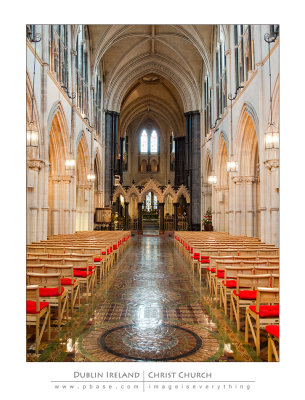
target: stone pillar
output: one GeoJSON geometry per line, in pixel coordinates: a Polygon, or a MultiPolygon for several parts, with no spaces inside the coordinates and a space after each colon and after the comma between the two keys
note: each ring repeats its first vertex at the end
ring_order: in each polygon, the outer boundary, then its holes
{"type": "Polygon", "coordinates": [[[142,202],[140,203],[138,203],[138,234],[142,234],[143,227],[142,226],[142,202]]]}
{"type": "Polygon", "coordinates": [[[254,237],[254,196],[253,185],[255,181],[255,177],[246,177],[246,229],[246,235],[252,237],[254,237]]]}
{"type": "Polygon", "coordinates": [[[128,211],[129,207],[129,203],[127,202],[123,203],[125,204],[125,217],[124,226],[124,230],[129,230],[129,213],[128,211]]]}
{"type": "Polygon", "coordinates": [[[179,137],[175,138],[175,180],[174,182],[175,186],[179,186],[187,183],[184,181],[185,167],[185,137],[179,137]]]}
{"type": "Polygon", "coordinates": [[[185,113],[186,121],[186,135],[185,148],[186,154],[185,158],[186,162],[186,174],[187,178],[185,180],[189,189],[191,201],[190,212],[190,230],[201,230],[201,184],[200,180],[201,172],[201,153],[200,122],[200,111],[192,111],[185,113]]]}
{"type": "Polygon", "coordinates": [[[159,203],[159,207],[160,219],[160,225],[159,229],[160,233],[164,233],[164,203],[159,203]]]}
{"type": "Polygon", "coordinates": [[[174,230],[177,231],[178,229],[178,209],[179,203],[173,203],[174,207],[174,230]]]}
{"type": "Polygon", "coordinates": [[[191,205],[192,204],[188,203],[186,205],[187,214],[188,222],[188,230],[192,230],[191,227],[192,229],[191,222],[191,205]]]}
{"type": "Polygon", "coordinates": [[[112,111],[106,111],[105,116],[105,207],[110,207],[113,193],[114,180],[114,176],[117,171],[117,145],[118,125],[118,121],[119,113],[112,111]]]}
{"type": "Polygon", "coordinates": [[[278,246],[279,244],[279,159],[274,159],[272,160],[265,161],[265,165],[268,169],[269,175],[269,184],[268,191],[269,189],[270,207],[270,223],[269,227],[266,227],[266,238],[267,236],[266,242],[274,244],[278,246]]]}
{"type": "Polygon", "coordinates": [[[241,211],[242,213],[241,206],[241,185],[243,181],[242,177],[238,176],[237,176],[233,178],[234,186],[235,186],[234,190],[235,194],[235,198],[234,217],[234,235],[241,235],[242,230],[241,227],[241,211]]]}

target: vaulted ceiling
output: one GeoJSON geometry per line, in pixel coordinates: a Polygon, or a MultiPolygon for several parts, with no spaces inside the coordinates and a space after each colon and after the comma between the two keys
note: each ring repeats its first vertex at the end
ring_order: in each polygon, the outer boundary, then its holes
{"type": "Polygon", "coordinates": [[[175,136],[183,134],[184,128],[184,113],[188,111],[200,110],[201,106],[202,78],[203,71],[211,72],[211,59],[214,25],[89,25],[92,70],[99,69],[103,75],[104,95],[104,109],[120,112],[120,135],[124,136],[130,124],[139,123],[147,118],[161,122],[174,132],[175,136]]]}

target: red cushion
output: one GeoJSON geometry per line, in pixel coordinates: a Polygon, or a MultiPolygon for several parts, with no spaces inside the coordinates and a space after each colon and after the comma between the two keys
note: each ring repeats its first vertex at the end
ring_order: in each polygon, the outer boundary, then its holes
{"type": "Polygon", "coordinates": [[[43,308],[47,307],[49,303],[47,302],[41,302],[39,303],[40,307],[40,310],[38,311],[36,311],[36,301],[27,300],[26,303],[26,313],[31,314],[35,314],[40,312],[43,308]]]}
{"type": "Polygon", "coordinates": [[[106,255],[106,252],[104,251],[103,250],[102,255],[106,255]]]}
{"type": "Polygon", "coordinates": [[[93,273],[94,272],[90,271],[87,273],[86,269],[85,271],[79,270],[74,270],[73,274],[75,278],[76,277],[86,277],[93,273]]]}
{"type": "Polygon", "coordinates": [[[218,270],[217,273],[217,277],[220,278],[224,278],[224,270],[218,270]]]}
{"type": "Polygon", "coordinates": [[[94,257],[94,262],[100,262],[101,260],[101,258],[100,257],[96,257],[95,259],[94,257]]]}
{"type": "Polygon", "coordinates": [[[111,245],[110,250],[110,252],[113,252],[113,249],[111,245]]]}
{"type": "Polygon", "coordinates": [[[200,255],[200,253],[194,253],[194,259],[199,259],[200,255]]]}
{"type": "Polygon", "coordinates": [[[209,261],[209,256],[201,256],[201,259],[208,259],[209,261]]]}
{"type": "MultiPolygon", "coordinates": [[[[85,270],[88,268],[86,267],[76,267],[75,266],[74,271],[77,270],[85,270]]],[[[91,264],[89,267],[88,265],[89,271],[91,271],[97,267],[95,266],[92,267],[91,264]]]]}
{"type": "Polygon", "coordinates": [[[204,268],[208,271],[211,271],[211,268],[209,267],[204,268]]]}
{"type": "Polygon", "coordinates": [[[117,250],[117,245],[115,243],[113,246],[113,250],[117,250]]]}
{"type": "Polygon", "coordinates": [[[201,259],[201,263],[210,263],[209,259],[201,259]]]}
{"type": "Polygon", "coordinates": [[[250,290],[240,290],[238,294],[235,289],[233,292],[233,293],[242,299],[247,300],[255,300],[256,298],[257,292],[255,289],[254,291],[250,290]]]}
{"type": "MultiPolygon", "coordinates": [[[[274,317],[279,317],[279,306],[278,304],[276,305],[261,305],[259,308],[259,315],[261,318],[274,317]]],[[[257,306],[253,305],[249,307],[251,311],[255,312],[256,314],[256,307],[257,306]]]]}
{"type": "Polygon", "coordinates": [[[39,288],[39,296],[44,297],[57,297],[61,295],[63,293],[64,289],[65,288],[61,287],[61,291],[59,294],[58,287],[54,288],[39,288]]]}
{"type": "Polygon", "coordinates": [[[223,285],[229,288],[235,288],[237,283],[237,281],[235,280],[226,280],[226,283],[223,279],[222,283],[225,284],[223,285]]]}
{"type": "Polygon", "coordinates": [[[214,266],[212,269],[211,267],[211,272],[214,273],[216,272],[216,268],[214,266]]]}
{"type": "Polygon", "coordinates": [[[277,336],[275,337],[279,338],[279,325],[269,325],[265,327],[266,331],[272,335],[277,336]]]}
{"type": "Polygon", "coordinates": [[[70,278],[61,278],[61,285],[75,285],[73,284],[77,281],[74,279],[72,284],[72,279],[70,278]]]}
{"type": "Polygon", "coordinates": [[[192,253],[193,253],[193,249],[192,246],[190,250],[191,252],[192,253]]]}

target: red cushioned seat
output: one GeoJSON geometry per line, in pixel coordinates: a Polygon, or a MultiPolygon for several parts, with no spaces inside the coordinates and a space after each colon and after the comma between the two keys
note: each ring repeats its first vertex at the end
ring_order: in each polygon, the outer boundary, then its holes
{"type": "Polygon", "coordinates": [[[194,259],[199,259],[200,257],[200,253],[194,253],[194,259]]]}
{"type": "Polygon", "coordinates": [[[114,244],[113,246],[113,250],[117,250],[117,245],[114,244]]]}
{"type": "Polygon", "coordinates": [[[216,272],[216,268],[214,266],[212,269],[211,267],[211,272],[214,273],[216,272]]]}
{"type": "Polygon", "coordinates": [[[209,267],[204,268],[208,271],[211,271],[211,268],[209,267]]]}
{"type": "Polygon", "coordinates": [[[76,281],[74,278],[73,283],[71,278],[61,278],[61,285],[74,285],[74,284],[76,281]]]}
{"type": "Polygon", "coordinates": [[[226,280],[226,283],[223,279],[222,283],[225,284],[223,285],[229,288],[235,288],[237,283],[237,281],[235,280],[226,280]]]}
{"type": "Polygon", "coordinates": [[[113,252],[113,247],[111,246],[110,248],[110,252],[113,252]]]}
{"type": "Polygon", "coordinates": [[[100,257],[96,257],[95,259],[94,257],[94,262],[100,262],[102,259],[100,257]]]}
{"type": "Polygon", "coordinates": [[[217,278],[224,278],[224,270],[218,270],[217,273],[217,278]]]}
{"type": "MultiPolygon", "coordinates": [[[[261,305],[259,308],[259,316],[262,318],[275,317],[279,317],[279,305],[261,305]]],[[[256,314],[256,307],[257,306],[253,305],[249,307],[251,311],[255,312],[256,314]]]]}
{"type": "Polygon", "coordinates": [[[191,255],[193,252],[193,248],[191,246],[191,255]]]}
{"type": "Polygon", "coordinates": [[[29,314],[34,314],[38,313],[44,308],[48,306],[50,304],[47,302],[41,302],[39,303],[40,309],[39,311],[36,311],[36,301],[27,300],[26,303],[26,313],[29,314]]]}
{"type": "MultiPolygon", "coordinates": [[[[75,266],[74,271],[77,270],[85,270],[88,268],[86,267],[76,267],[75,266]]],[[[88,266],[89,270],[90,271],[91,271],[97,267],[95,266],[90,266],[92,265],[88,266]]]]}
{"type": "Polygon", "coordinates": [[[275,337],[279,338],[279,325],[269,325],[265,327],[266,331],[272,335],[277,336],[275,337]]]}
{"type": "Polygon", "coordinates": [[[104,251],[103,250],[102,255],[106,255],[106,252],[104,251]]]}
{"type": "Polygon", "coordinates": [[[86,269],[85,271],[79,270],[74,270],[73,274],[75,278],[76,277],[86,277],[93,273],[94,272],[90,271],[87,273],[86,269]]]}
{"type": "Polygon", "coordinates": [[[205,264],[210,263],[209,259],[201,259],[201,262],[202,264],[207,263],[205,264]]]}
{"type": "Polygon", "coordinates": [[[211,257],[207,256],[201,256],[201,259],[209,259],[211,257]]]}
{"type": "Polygon", "coordinates": [[[255,289],[254,291],[250,290],[240,290],[238,294],[235,289],[233,292],[233,293],[238,296],[241,300],[255,300],[257,295],[257,291],[255,289]]]}
{"type": "Polygon", "coordinates": [[[62,292],[63,294],[64,289],[65,288],[61,287],[61,291],[59,294],[58,287],[55,288],[39,288],[39,296],[42,297],[56,297],[61,296],[62,292]]]}

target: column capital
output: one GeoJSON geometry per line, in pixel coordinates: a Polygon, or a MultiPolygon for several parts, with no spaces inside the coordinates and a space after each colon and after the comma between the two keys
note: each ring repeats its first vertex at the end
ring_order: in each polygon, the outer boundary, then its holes
{"type": "Polygon", "coordinates": [[[257,178],[252,176],[247,176],[249,177],[245,177],[245,181],[247,184],[251,184],[257,181],[257,178]]]}
{"type": "Polygon", "coordinates": [[[279,160],[277,159],[271,159],[273,160],[268,160],[264,162],[264,164],[267,168],[271,170],[273,168],[278,168],[279,166],[279,160]]]}
{"type": "Polygon", "coordinates": [[[234,176],[233,178],[232,176],[233,183],[237,184],[241,184],[243,182],[244,178],[241,176],[234,176]]]}
{"type": "Polygon", "coordinates": [[[46,164],[43,160],[35,159],[31,160],[27,160],[27,164],[28,168],[32,169],[39,170],[46,164]]]}

